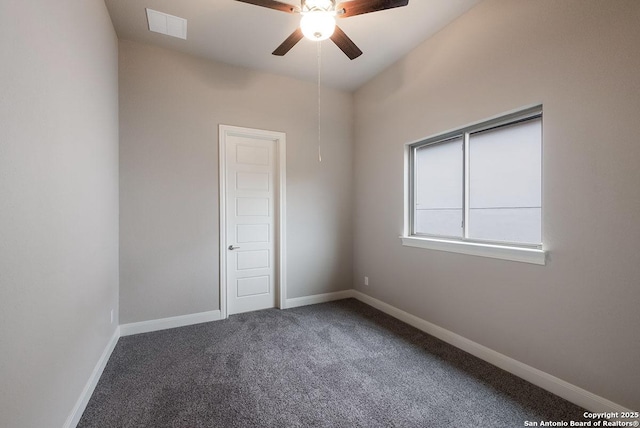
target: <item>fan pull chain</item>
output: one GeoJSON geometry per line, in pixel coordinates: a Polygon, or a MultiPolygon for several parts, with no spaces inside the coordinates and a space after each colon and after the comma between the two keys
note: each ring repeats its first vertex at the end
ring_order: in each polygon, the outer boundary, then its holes
{"type": "Polygon", "coordinates": [[[318,110],[318,116],[317,120],[318,130],[318,156],[319,162],[322,162],[321,141],[321,42],[317,42],[317,65],[318,83],[317,88],[318,110]]]}

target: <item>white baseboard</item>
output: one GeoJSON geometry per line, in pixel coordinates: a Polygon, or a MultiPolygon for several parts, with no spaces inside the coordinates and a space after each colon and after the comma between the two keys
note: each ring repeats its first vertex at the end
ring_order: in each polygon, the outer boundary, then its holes
{"type": "Polygon", "coordinates": [[[120,336],[126,336],[163,330],[173,328],[186,326],[213,321],[217,321],[221,319],[221,314],[220,310],[211,311],[191,314],[160,319],[139,322],[120,325],[120,336]]]}
{"type": "Polygon", "coordinates": [[[354,297],[353,290],[346,290],[342,291],[320,294],[296,298],[286,299],[286,309],[322,303],[354,297]]]}
{"type": "Polygon", "coordinates": [[[525,364],[429,322],[408,313],[356,290],[352,290],[352,296],[361,301],[387,314],[446,342],[523,379],[592,412],[629,412],[630,410],[620,405],[569,383],[554,376],[525,364]]]}
{"type": "Polygon", "coordinates": [[[120,336],[120,329],[117,327],[92,372],[80,396],[70,414],[64,424],[62,428],[75,428],[79,422],[93,393],[120,336]]]}

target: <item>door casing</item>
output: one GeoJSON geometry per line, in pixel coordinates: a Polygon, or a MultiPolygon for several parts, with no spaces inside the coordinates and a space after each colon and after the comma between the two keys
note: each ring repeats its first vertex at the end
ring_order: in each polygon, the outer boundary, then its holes
{"type": "Polygon", "coordinates": [[[226,202],[227,194],[226,187],[227,183],[226,176],[227,169],[226,158],[226,139],[229,135],[254,138],[274,141],[276,148],[276,190],[275,195],[276,199],[276,217],[275,222],[277,230],[275,234],[276,260],[275,285],[277,296],[276,300],[278,309],[286,309],[286,133],[219,124],[219,130],[219,249],[219,289],[221,318],[225,320],[228,316],[227,305],[227,250],[228,246],[226,228],[226,202]]]}

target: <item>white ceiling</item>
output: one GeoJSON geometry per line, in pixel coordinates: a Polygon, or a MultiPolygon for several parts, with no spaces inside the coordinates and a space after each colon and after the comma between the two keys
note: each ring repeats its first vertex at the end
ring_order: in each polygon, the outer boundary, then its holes
{"type": "MultiPolygon", "coordinates": [[[[272,56],[271,52],[288,36],[295,30],[299,23],[300,15],[285,13],[232,0],[104,0],[119,38],[151,44],[230,64],[312,81],[317,80],[317,51],[315,42],[303,39],[284,57],[272,56]],[[146,7],[162,12],[188,19],[187,41],[148,31],[145,11],[146,7]]],[[[416,46],[475,5],[481,0],[410,0],[408,6],[351,17],[338,20],[338,24],[364,53],[352,62],[329,40],[322,42],[322,85],[348,90],[354,90],[403,56],[416,46]]],[[[300,4],[295,0],[281,0],[294,4],[300,4]]]]}

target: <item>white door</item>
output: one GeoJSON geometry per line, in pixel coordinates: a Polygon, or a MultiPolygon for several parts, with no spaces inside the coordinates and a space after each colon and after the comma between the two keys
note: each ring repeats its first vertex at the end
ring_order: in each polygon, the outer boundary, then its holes
{"type": "Polygon", "coordinates": [[[226,254],[226,287],[227,315],[232,314],[277,307],[278,225],[278,139],[250,130],[246,132],[233,128],[236,132],[221,133],[225,159],[225,201],[224,250],[226,254]]]}

